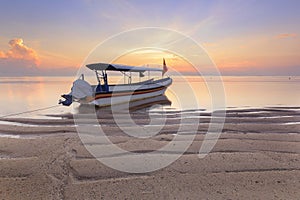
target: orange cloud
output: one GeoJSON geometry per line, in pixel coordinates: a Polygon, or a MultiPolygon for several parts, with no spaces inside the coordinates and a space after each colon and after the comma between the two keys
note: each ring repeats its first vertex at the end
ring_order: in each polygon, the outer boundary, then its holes
{"type": "Polygon", "coordinates": [[[4,52],[0,51],[0,58],[5,58],[6,56],[6,54],[4,52]]]}
{"type": "Polygon", "coordinates": [[[40,61],[38,56],[35,50],[31,48],[30,48],[23,44],[23,39],[19,38],[16,38],[9,41],[9,44],[11,48],[6,52],[0,51],[0,59],[20,60],[28,61],[37,66],[40,65],[40,61]]]}
{"type": "Polygon", "coordinates": [[[282,33],[284,34],[280,34],[275,37],[278,39],[289,38],[293,38],[297,36],[297,34],[295,33],[282,33]]]}

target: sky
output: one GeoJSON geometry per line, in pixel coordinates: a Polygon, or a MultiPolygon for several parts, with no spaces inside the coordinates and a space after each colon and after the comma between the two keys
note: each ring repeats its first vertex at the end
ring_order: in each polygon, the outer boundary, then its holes
{"type": "MultiPolygon", "coordinates": [[[[189,0],[185,1],[167,0],[163,1],[153,0],[113,0],[109,1],[99,0],[75,0],[71,1],[63,0],[42,1],[34,0],[1,0],[0,15],[0,76],[63,75],[73,75],[86,61],[92,51],[100,44],[117,35],[133,29],[140,29],[144,27],[154,27],[177,32],[196,42],[203,50],[215,65],[222,75],[300,75],[300,0],[229,0],[189,0]]],[[[128,49],[129,53],[120,55],[114,62],[130,65],[141,65],[149,63],[161,63],[162,57],[166,57],[167,65],[180,72],[189,74],[194,73],[187,58],[173,52],[141,49],[140,52],[128,49]]],[[[111,47],[104,50],[108,57],[114,55],[119,47],[138,42],[132,36],[129,40],[120,40],[111,47]]],[[[150,33],[143,36],[144,41],[150,41],[155,38],[160,41],[169,35],[163,33],[154,36],[150,33]]],[[[186,54],[193,55],[195,50],[183,42],[177,43],[178,49],[185,49],[186,54]]],[[[108,61],[107,57],[100,57],[99,62],[108,61]]],[[[202,63],[195,63],[200,68],[202,63]]]]}

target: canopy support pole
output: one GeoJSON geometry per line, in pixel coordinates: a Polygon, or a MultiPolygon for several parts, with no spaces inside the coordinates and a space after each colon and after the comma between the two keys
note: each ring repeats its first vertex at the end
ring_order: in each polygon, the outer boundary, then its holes
{"type": "Polygon", "coordinates": [[[98,71],[96,69],[95,71],[98,83],[101,84],[101,80],[100,80],[98,71]]]}

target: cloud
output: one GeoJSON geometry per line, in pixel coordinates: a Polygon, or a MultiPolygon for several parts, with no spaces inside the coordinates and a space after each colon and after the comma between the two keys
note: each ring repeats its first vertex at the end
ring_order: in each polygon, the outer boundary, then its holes
{"type": "Polygon", "coordinates": [[[18,76],[23,75],[25,76],[39,73],[40,69],[36,66],[40,66],[40,61],[36,51],[33,49],[23,44],[23,39],[19,38],[11,39],[8,43],[10,47],[10,49],[6,51],[0,51],[0,76],[18,76]]]}
{"type": "Polygon", "coordinates": [[[4,52],[0,51],[0,59],[6,57],[6,54],[4,52]]]}
{"type": "Polygon", "coordinates": [[[278,39],[288,38],[292,38],[297,37],[297,34],[295,33],[282,33],[284,34],[279,34],[275,37],[278,39]]]}
{"type": "Polygon", "coordinates": [[[27,45],[23,44],[23,39],[19,38],[15,38],[15,39],[10,40],[8,44],[10,45],[10,49],[6,52],[2,51],[0,51],[0,59],[7,59],[13,61],[17,60],[21,61],[25,61],[26,64],[31,63],[36,66],[40,65],[40,61],[38,56],[35,50],[26,46],[27,45]]]}

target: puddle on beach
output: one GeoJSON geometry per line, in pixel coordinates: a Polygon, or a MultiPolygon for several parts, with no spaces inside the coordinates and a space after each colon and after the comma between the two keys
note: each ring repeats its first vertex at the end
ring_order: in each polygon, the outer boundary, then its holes
{"type": "Polygon", "coordinates": [[[300,122],[289,122],[285,123],[282,124],[286,125],[299,125],[300,123],[300,122]]]}
{"type": "MultiPolygon", "coordinates": [[[[115,126],[109,121],[114,118],[115,110],[120,116],[125,115],[125,125],[128,112],[132,115],[133,119],[142,120],[155,119],[159,120],[164,118],[174,120],[174,122],[167,123],[163,126],[173,126],[177,120],[187,119],[190,120],[188,124],[193,124],[193,120],[201,123],[201,118],[209,118],[215,114],[214,118],[218,118],[218,113],[223,113],[218,110],[214,111],[214,113],[208,109],[183,107],[185,108],[179,108],[173,105],[171,101],[164,95],[153,98],[130,103],[129,108],[127,104],[121,105],[117,105],[112,109],[108,107],[95,109],[95,106],[80,106],[76,103],[74,107],[60,107],[52,106],[55,108],[38,112],[28,113],[24,115],[10,116],[13,118],[5,120],[0,118],[0,125],[6,125],[22,127],[41,127],[45,128],[58,127],[75,127],[77,126],[70,122],[74,117],[73,115],[82,116],[82,119],[88,119],[89,115],[93,116],[97,115],[103,122],[99,126],[115,126]],[[66,124],[63,124],[61,120],[65,120],[66,124]],[[20,120],[16,119],[19,117],[23,119],[20,120]],[[59,122],[56,123],[57,119],[59,122]]],[[[271,118],[277,119],[285,117],[286,118],[290,116],[291,120],[287,120],[275,123],[280,123],[286,125],[299,125],[300,122],[293,122],[293,117],[300,117],[300,107],[294,106],[289,107],[281,106],[256,107],[254,106],[228,106],[226,109],[227,118],[256,119],[271,118]]],[[[27,139],[34,139],[43,137],[64,135],[66,133],[54,133],[50,134],[0,134],[0,138],[27,139]]],[[[162,126],[154,123],[150,125],[146,124],[140,124],[146,127],[162,126]]],[[[82,122],[89,126],[97,126],[100,124],[94,124],[87,122],[82,122]]]]}
{"type": "Polygon", "coordinates": [[[34,122],[30,123],[24,123],[11,121],[4,121],[0,119],[0,125],[11,125],[15,126],[30,127],[47,127],[51,128],[52,127],[72,127],[76,126],[72,124],[60,125],[55,125],[39,124],[34,124],[34,122]]]}
{"type": "MultiPolygon", "coordinates": [[[[271,119],[284,118],[291,118],[295,117],[300,116],[299,108],[280,107],[272,108],[268,107],[264,108],[256,108],[234,109],[230,109],[226,110],[226,118],[234,117],[253,118],[253,117],[261,119],[267,118],[271,119]],[[263,116],[257,116],[256,114],[259,114],[263,116]],[[235,115],[238,114],[238,116],[235,115]]],[[[162,110],[154,109],[130,111],[129,114],[137,115],[142,120],[145,113],[145,117],[156,118],[162,118],[177,119],[179,120],[185,118],[193,119],[197,120],[203,118],[211,118],[212,113],[208,111],[203,109],[175,110],[162,110]]],[[[45,114],[42,118],[34,117],[29,117],[22,118],[21,117],[22,121],[11,119],[7,119],[0,120],[0,125],[8,125],[30,127],[72,127],[77,126],[69,123],[63,124],[59,123],[55,124],[56,123],[50,120],[69,119],[73,119],[73,114],[68,112],[63,114],[45,114]],[[43,120],[46,122],[35,121],[35,119],[43,120]],[[51,124],[47,124],[47,120],[51,121],[51,124]],[[25,120],[28,118],[28,121],[25,120]]],[[[106,110],[105,111],[101,110],[96,110],[97,116],[98,114],[101,118],[98,119],[114,119],[114,113],[110,112],[106,110]]],[[[90,114],[95,114],[91,111],[95,112],[95,108],[89,108],[84,110],[83,116],[90,114]]],[[[297,124],[300,122],[293,122],[292,121],[284,124],[297,124]]],[[[116,113],[118,114],[127,116],[128,111],[123,113],[116,113]]],[[[79,116],[81,113],[75,114],[79,116]]],[[[213,116],[215,118],[219,116],[213,116]]]]}
{"type": "Polygon", "coordinates": [[[48,137],[63,136],[68,134],[69,135],[74,133],[59,133],[43,134],[8,134],[0,133],[0,138],[4,138],[19,139],[36,139],[48,137]]]}

